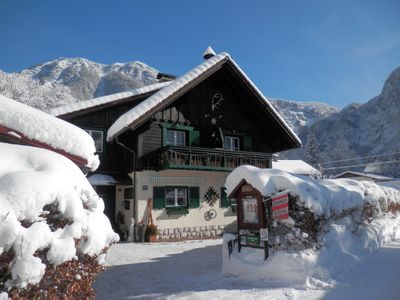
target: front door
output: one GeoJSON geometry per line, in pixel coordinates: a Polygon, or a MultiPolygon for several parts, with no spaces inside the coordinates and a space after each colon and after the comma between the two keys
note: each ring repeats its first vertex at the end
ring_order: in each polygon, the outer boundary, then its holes
{"type": "Polygon", "coordinates": [[[103,199],[105,206],[104,213],[109,219],[112,226],[114,230],[116,230],[115,213],[115,186],[94,186],[95,189],[98,195],[103,199]]]}

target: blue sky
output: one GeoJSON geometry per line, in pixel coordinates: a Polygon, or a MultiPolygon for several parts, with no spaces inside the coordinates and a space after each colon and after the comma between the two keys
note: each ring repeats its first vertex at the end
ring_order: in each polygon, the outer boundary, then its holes
{"type": "Polygon", "coordinates": [[[0,69],[7,72],[18,71],[36,64],[62,57],[82,57],[101,63],[123,62],[139,60],[163,72],[180,75],[202,62],[202,53],[210,44],[216,52],[228,52],[266,96],[304,101],[319,101],[342,107],[352,102],[366,102],[379,93],[385,80],[392,70],[400,66],[400,1],[380,0],[346,0],[283,0],[279,1],[261,0],[224,0],[112,1],[67,0],[61,1],[0,0],[0,69]]]}

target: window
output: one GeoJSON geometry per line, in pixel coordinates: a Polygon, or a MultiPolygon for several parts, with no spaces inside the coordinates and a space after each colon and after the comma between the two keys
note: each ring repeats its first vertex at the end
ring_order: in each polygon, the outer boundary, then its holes
{"type": "Polygon", "coordinates": [[[177,209],[179,210],[191,208],[196,208],[200,207],[200,198],[199,187],[183,187],[169,186],[165,187],[153,186],[153,209],[162,209],[166,208],[168,211],[177,209]]]}
{"type": "Polygon", "coordinates": [[[103,131],[97,130],[84,130],[93,138],[96,150],[96,152],[103,152],[103,131]]]}
{"type": "Polygon", "coordinates": [[[186,135],[184,131],[172,130],[167,130],[167,139],[166,144],[168,145],[181,146],[185,146],[186,144],[186,135]]]}
{"type": "Polygon", "coordinates": [[[239,137],[231,136],[225,136],[224,139],[224,149],[232,151],[239,151],[240,149],[240,141],[239,137]]]}
{"type": "Polygon", "coordinates": [[[166,207],[174,207],[187,206],[187,188],[183,187],[166,187],[165,190],[165,201],[166,207]]]}
{"type": "Polygon", "coordinates": [[[135,198],[132,196],[134,196],[134,192],[133,188],[125,188],[124,191],[124,199],[131,199],[135,198]]]}

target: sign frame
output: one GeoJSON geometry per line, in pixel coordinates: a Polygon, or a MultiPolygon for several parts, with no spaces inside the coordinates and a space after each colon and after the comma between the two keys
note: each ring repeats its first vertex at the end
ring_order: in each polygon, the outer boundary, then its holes
{"type": "Polygon", "coordinates": [[[265,260],[269,257],[268,248],[268,242],[264,240],[261,240],[260,229],[267,229],[267,223],[265,211],[265,204],[263,200],[263,197],[260,192],[245,181],[243,181],[236,190],[235,197],[237,201],[238,236],[238,250],[240,253],[242,245],[244,247],[259,248],[264,249],[264,258],[265,260]],[[255,216],[258,222],[249,222],[249,216],[254,217],[254,208],[256,212],[255,216]],[[250,209],[247,213],[247,218],[246,215],[246,210],[245,206],[246,202],[250,202],[251,199],[250,209]]]}

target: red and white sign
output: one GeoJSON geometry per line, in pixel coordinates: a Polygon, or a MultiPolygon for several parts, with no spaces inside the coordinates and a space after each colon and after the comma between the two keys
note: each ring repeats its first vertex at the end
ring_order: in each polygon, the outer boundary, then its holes
{"type": "Polygon", "coordinates": [[[288,194],[288,190],[278,193],[273,196],[271,196],[272,202],[272,214],[274,219],[288,219],[289,215],[288,203],[289,199],[288,194]]]}

